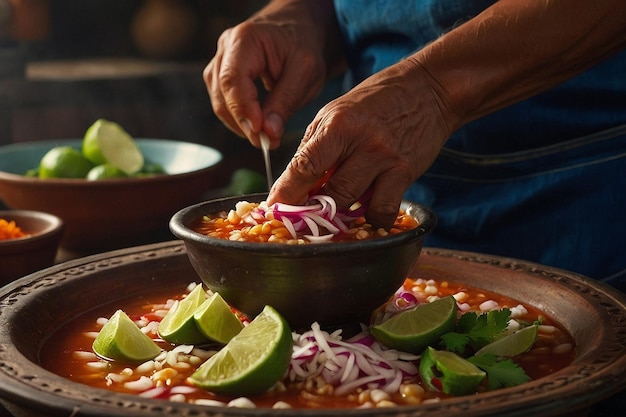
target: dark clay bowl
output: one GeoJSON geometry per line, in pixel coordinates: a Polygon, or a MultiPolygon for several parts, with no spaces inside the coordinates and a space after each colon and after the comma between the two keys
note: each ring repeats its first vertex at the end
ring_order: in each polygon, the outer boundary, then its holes
{"type": "Polygon", "coordinates": [[[232,305],[252,318],[269,304],[282,314],[293,328],[307,327],[316,320],[320,325],[335,326],[367,320],[372,311],[388,300],[400,286],[419,257],[424,238],[435,228],[436,218],[430,210],[414,203],[404,202],[403,207],[408,214],[416,218],[419,224],[416,229],[382,238],[353,242],[328,243],[297,245],[241,242],[209,237],[193,231],[190,226],[204,215],[232,209],[238,201],[260,202],[267,194],[255,194],[208,201],[185,208],[174,215],[170,222],[170,228],[173,234],[184,241],[191,263],[206,286],[219,293],[232,305]]]}
{"type": "Polygon", "coordinates": [[[493,291],[518,300],[541,311],[559,321],[573,337],[576,345],[577,357],[570,365],[548,376],[519,386],[481,394],[448,399],[435,403],[396,408],[335,410],[241,409],[177,403],[118,393],[73,382],[50,372],[40,365],[41,353],[57,335],[63,333],[65,324],[76,319],[94,319],[99,316],[93,310],[103,307],[112,312],[130,302],[181,293],[191,281],[199,281],[181,241],[124,249],[63,263],[20,279],[0,289],[0,402],[16,417],[96,416],[127,417],[137,416],[220,417],[454,417],[546,417],[551,416],[584,417],[589,406],[626,389],[626,296],[601,283],[573,273],[513,259],[463,252],[424,248],[412,276],[427,279],[446,280],[493,291]]]}
{"type": "Polygon", "coordinates": [[[0,218],[10,222],[14,221],[27,236],[14,239],[0,240],[0,286],[4,285],[11,281],[36,271],[53,265],[64,230],[64,224],[62,220],[52,214],[28,210],[1,210],[0,218]]]}

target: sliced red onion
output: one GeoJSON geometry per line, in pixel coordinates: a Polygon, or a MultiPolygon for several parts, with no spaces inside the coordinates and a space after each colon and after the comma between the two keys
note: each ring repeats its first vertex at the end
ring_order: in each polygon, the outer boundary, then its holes
{"type": "Polygon", "coordinates": [[[320,235],[319,228],[317,224],[314,220],[307,216],[306,216],[301,219],[305,222],[313,236],[318,236],[320,235]]]}
{"type": "Polygon", "coordinates": [[[291,235],[293,239],[297,239],[297,234],[293,224],[290,219],[286,216],[284,216],[280,219],[287,229],[291,235]]]}
{"type": "Polygon", "coordinates": [[[309,331],[301,335],[294,335],[294,350],[288,377],[293,381],[300,381],[313,376],[320,376],[328,383],[334,386],[336,395],[344,395],[359,387],[379,388],[389,392],[396,392],[405,378],[414,378],[418,371],[412,360],[416,359],[416,355],[409,355],[390,349],[384,348],[365,331],[348,340],[342,340],[340,331],[329,334],[321,329],[318,323],[314,323],[309,331]]]}
{"type": "Polygon", "coordinates": [[[308,235],[303,235],[304,239],[305,238],[312,243],[317,243],[330,242],[334,236],[333,234],[327,234],[325,235],[320,236],[308,235]]]}
{"type": "Polygon", "coordinates": [[[322,228],[332,235],[336,235],[342,232],[348,233],[349,229],[346,223],[355,219],[365,212],[365,203],[372,196],[368,197],[366,195],[348,211],[338,209],[337,205],[333,198],[327,195],[321,194],[312,195],[307,204],[300,206],[281,203],[275,203],[269,208],[266,201],[262,201],[248,212],[243,211],[251,205],[247,202],[236,203],[235,210],[246,224],[254,225],[263,223],[268,219],[274,218],[284,223],[292,238],[297,239],[297,234],[302,233],[306,239],[313,243],[327,242],[333,236],[327,237],[322,228]],[[324,236],[323,240],[318,238],[324,236]]]}
{"type": "Polygon", "coordinates": [[[340,230],[340,229],[327,220],[317,214],[310,212],[302,213],[303,217],[308,217],[315,221],[315,222],[323,227],[325,227],[330,233],[334,234],[338,234],[340,230]]]}

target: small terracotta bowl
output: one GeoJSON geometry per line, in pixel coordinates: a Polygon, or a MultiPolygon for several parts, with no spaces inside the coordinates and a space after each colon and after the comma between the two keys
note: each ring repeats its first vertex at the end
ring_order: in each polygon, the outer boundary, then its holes
{"type": "Polygon", "coordinates": [[[6,210],[0,212],[0,218],[9,222],[13,221],[26,235],[25,237],[0,240],[0,285],[4,285],[18,278],[53,265],[61,239],[63,235],[64,225],[61,219],[56,216],[44,212],[25,210],[6,210]]]}

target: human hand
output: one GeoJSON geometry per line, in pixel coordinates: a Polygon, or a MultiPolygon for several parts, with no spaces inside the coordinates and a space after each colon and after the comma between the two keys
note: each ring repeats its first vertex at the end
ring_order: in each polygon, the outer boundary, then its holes
{"type": "Polygon", "coordinates": [[[298,109],[316,96],[322,89],[326,80],[327,66],[324,43],[325,27],[313,19],[304,2],[274,2],[246,21],[225,31],[219,38],[216,53],[205,69],[203,75],[215,114],[227,127],[240,136],[245,137],[254,145],[259,147],[259,133],[263,131],[270,137],[272,149],[277,147],[283,133],[285,121],[298,109]],[[259,93],[255,83],[259,78],[269,93],[262,104],[259,100],[259,93]]]}
{"type": "Polygon", "coordinates": [[[371,195],[366,215],[368,221],[377,227],[389,228],[397,215],[403,194],[410,184],[430,167],[457,123],[458,117],[442,98],[444,94],[426,71],[416,62],[406,60],[369,78],[348,93],[331,102],[321,109],[307,129],[296,153],[283,173],[273,186],[268,199],[269,205],[276,201],[293,204],[302,204],[307,200],[309,192],[327,171],[333,171],[322,191],[335,199],[339,207],[348,207],[370,189],[371,195]]]}

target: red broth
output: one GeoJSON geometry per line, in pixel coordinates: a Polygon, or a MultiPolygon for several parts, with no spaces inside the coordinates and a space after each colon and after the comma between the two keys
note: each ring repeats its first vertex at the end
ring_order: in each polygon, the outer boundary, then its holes
{"type": "MultiPolygon", "coordinates": [[[[118,309],[122,309],[133,319],[141,323],[158,323],[175,299],[180,299],[185,292],[182,287],[179,294],[165,293],[151,294],[117,304],[105,306],[75,319],[59,330],[47,343],[42,350],[41,363],[43,367],[72,381],[108,390],[152,397],[165,400],[194,402],[207,405],[225,405],[236,399],[221,397],[186,384],[185,380],[210,353],[196,348],[186,356],[197,358],[187,361],[188,365],[172,366],[139,372],[137,366],[105,361],[96,357],[92,352],[91,344],[102,325],[102,318],[109,317],[118,309]],[[140,375],[145,375],[143,381],[156,380],[154,388],[140,389],[140,383],[133,383],[140,375]]],[[[534,380],[550,374],[570,364],[576,355],[573,340],[558,323],[536,310],[527,306],[523,307],[519,301],[481,290],[453,283],[419,279],[407,279],[403,289],[412,292],[422,302],[426,302],[432,297],[454,295],[461,309],[476,311],[509,308],[517,311],[516,320],[532,322],[541,317],[542,323],[537,341],[531,350],[514,358],[516,363],[523,368],[528,376],[534,380]]],[[[273,389],[269,393],[248,398],[258,407],[273,407],[278,401],[292,408],[350,408],[374,406],[369,395],[371,390],[360,388],[349,394],[340,396],[333,395],[318,381],[279,384],[283,389],[273,389]]],[[[445,399],[446,395],[425,391],[418,387],[416,394],[398,392],[390,395],[386,405],[418,404],[445,399]]],[[[402,389],[410,389],[420,384],[419,379],[405,382],[402,389]]],[[[388,309],[382,308],[373,314],[373,320],[380,320],[388,309]]],[[[161,342],[165,356],[176,347],[161,342]]]]}

